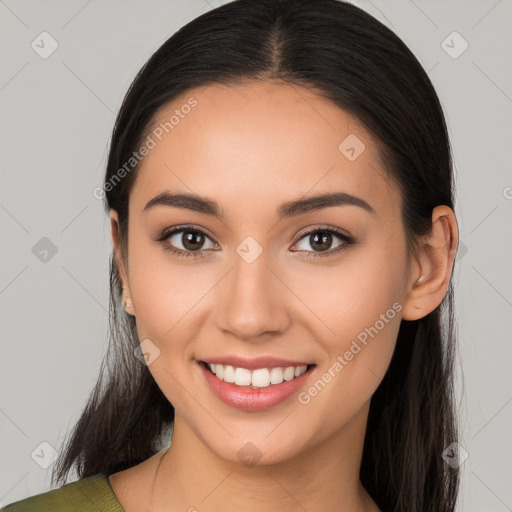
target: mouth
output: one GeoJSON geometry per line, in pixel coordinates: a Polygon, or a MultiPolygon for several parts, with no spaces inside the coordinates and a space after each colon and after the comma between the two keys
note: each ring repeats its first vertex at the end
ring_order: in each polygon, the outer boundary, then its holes
{"type": "Polygon", "coordinates": [[[249,411],[258,411],[271,408],[287,400],[306,385],[307,380],[314,374],[317,367],[317,364],[302,364],[298,366],[276,366],[256,368],[251,370],[247,368],[195,360],[209,391],[225,404],[232,407],[249,411]]]}

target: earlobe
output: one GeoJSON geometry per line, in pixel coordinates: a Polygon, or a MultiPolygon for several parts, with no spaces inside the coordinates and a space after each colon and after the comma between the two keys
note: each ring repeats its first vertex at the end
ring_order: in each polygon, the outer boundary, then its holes
{"type": "Polygon", "coordinates": [[[414,269],[411,273],[411,282],[408,293],[403,305],[402,315],[404,320],[417,320],[432,312],[441,302],[447,291],[451,275],[458,243],[458,230],[454,212],[448,207],[443,205],[435,208],[432,215],[432,227],[431,232],[420,240],[414,269]]]}

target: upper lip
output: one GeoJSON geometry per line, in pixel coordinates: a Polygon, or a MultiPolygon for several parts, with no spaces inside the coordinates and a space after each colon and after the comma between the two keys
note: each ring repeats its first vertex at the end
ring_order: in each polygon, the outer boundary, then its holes
{"type": "Polygon", "coordinates": [[[272,357],[270,356],[263,356],[255,358],[247,358],[239,356],[218,356],[209,358],[201,359],[203,362],[215,364],[230,365],[236,368],[245,368],[251,370],[263,368],[287,367],[291,366],[295,367],[308,365],[313,363],[301,361],[296,361],[272,357]]]}

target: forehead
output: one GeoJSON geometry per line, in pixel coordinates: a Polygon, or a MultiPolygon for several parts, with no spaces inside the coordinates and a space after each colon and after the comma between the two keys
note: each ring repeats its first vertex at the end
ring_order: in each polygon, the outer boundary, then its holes
{"type": "Polygon", "coordinates": [[[130,199],[130,206],[141,212],[148,200],[163,192],[184,192],[213,197],[227,208],[245,208],[247,214],[250,205],[257,211],[304,195],[340,191],[363,197],[377,210],[384,209],[397,201],[398,192],[390,182],[380,160],[378,144],[357,120],[333,103],[312,91],[296,85],[281,83],[258,82],[240,86],[212,85],[189,90],[161,108],[153,120],[151,136],[155,145],[141,163],[130,199]]]}

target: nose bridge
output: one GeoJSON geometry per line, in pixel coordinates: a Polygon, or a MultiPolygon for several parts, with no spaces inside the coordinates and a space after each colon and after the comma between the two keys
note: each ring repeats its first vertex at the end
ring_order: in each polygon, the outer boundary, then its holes
{"type": "Polygon", "coordinates": [[[230,332],[240,339],[246,339],[255,337],[267,332],[278,332],[284,329],[289,319],[286,309],[286,298],[283,286],[270,269],[271,265],[268,252],[263,249],[253,237],[247,237],[236,248],[232,260],[232,269],[224,281],[216,306],[217,310],[216,316],[219,327],[230,332]]]}

